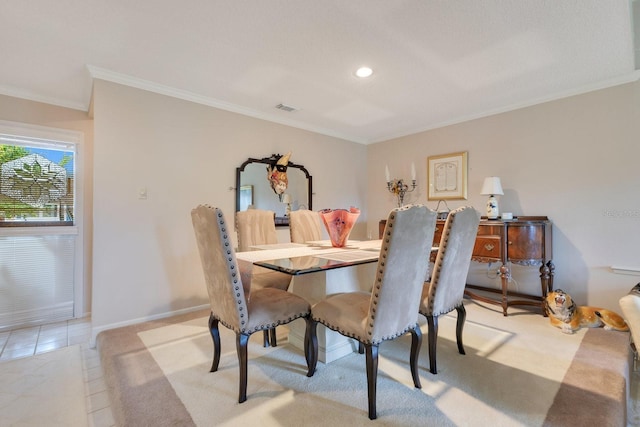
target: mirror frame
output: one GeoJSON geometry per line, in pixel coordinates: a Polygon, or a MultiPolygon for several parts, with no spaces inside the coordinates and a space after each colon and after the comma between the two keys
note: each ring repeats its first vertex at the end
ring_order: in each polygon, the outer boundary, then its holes
{"type": "MultiPolygon", "coordinates": [[[[261,163],[267,165],[275,164],[281,156],[280,154],[273,154],[269,157],[265,157],[260,159],[254,158],[249,158],[238,167],[236,169],[236,212],[240,211],[240,199],[241,177],[241,172],[243,172],[246,166],[253,163],[261,163]]],[[[308,204],[307,208],[313,211],[312,202],[312,177],[303,165],[296,164],[289,161],[286,168],[295,168],[299,169],[304,173],[308,183],[308,204]]],[[[275,226],[289,226],[289,218],[287,217],[282,218],[278,216],[275,220],[275,226]]],[[[265,174],[265,180],[266,178],[266,172],[265,174]]]]}

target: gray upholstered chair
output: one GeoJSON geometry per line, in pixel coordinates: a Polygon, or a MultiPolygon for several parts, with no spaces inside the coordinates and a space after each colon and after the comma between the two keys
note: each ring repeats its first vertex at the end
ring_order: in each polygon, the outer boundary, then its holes
{"type": "Polygon", "coordinates": [[[472,207],[462,207],[453,210],[449,213],[445,222],[439,247],[434,264],[430,280],[424,283],[419,312],[427,318],[430,370],[432,374],[437,374],[436,355],[436,347],[438,331],[438,317],[455,309],[457,313],[456,338],[459,354],[465,354],[462,339],[462,332],[466,316],[466,311],[463,304],[464,291],[480,219],[479,213],[472,207]]]}
{"type": "MultiPolygon", "coordinates": [[[[251,289],[251,284],[243,283],[230,236],[232,229],[225,219],[221,210],[210,206],[201,205],[191,211],[192,220],[203,269],[210,302],[211,311],[209,325],[214,347],[214,355],[210,372],[217,371],[221,354],[219,328],[219,322],[236,333],[236,345],[239,364],[239,403],[246,401],[247,379],[247,347],[250,335],[256,332],[268,330],[275,325],[286,324],[298,318],[304,318],[309,324],[310,305],[305,299],[288,292],[275,288],[251,289]]],[[[307,366],[310,367],[310,355],[306,351],[307,366]]]]}
{"type": "MultiPolygon", "coordinates": [[[[276,214],[271,210],[249,209],[249,210],[236,212],[236,226],[239,252],[250,251],[253,245],[257,245],[274,244],[278,243],[274,219],[276,214]]],[[[261,267],[254,266],[250,263],[240,263],[240,268],[244,274],[250,273],[252,280],[252,289],[273,288],[288,290],[292,279],[291,275],[271,270],[261,267]]],[[[277,346],[276,329],[264,330],[264,346],[277,346]]]]}
{"type": "Polygon", "coordinates": [[[394,209],[389,214],[382,240],[382,245],[372,291],[335,294],[319,302],[312,307],[312,321],[308,323],[306,338],[310,345],[311,361],[308,376],[312,376],[315,371],[318,355],[318,346],[316,332],[318,322],[345,336],[353,338],[365,347],[368,390],[368,414],[370,419],[376,419],[376,394],[378,355],[378,347],[384,340],[391,340],[410,332],[412,336],[410,359],[411,371],[415,387],[421,388],[417,367],[418,358],[422,337],[418,322],[418,307],[433,239],[437,213],[420,204],[394,209]]]}
{"type": "Polygon", "coordinates": [[[290,228],[290,240],[294,243],[305,243],[309,241],[314,241],[321,240],[322,236],[322,225],[319,212],[303,209],[290,212],[289,226],[290,228]]]}

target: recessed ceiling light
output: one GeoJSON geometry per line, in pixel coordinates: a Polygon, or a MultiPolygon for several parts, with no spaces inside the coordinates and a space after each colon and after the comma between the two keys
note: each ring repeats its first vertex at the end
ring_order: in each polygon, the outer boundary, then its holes
{"type": "Polygon", "coordinates": [[[367,67],[360,67],[355,73],[357,77],[364,78],[368,77],[372,75],[373,71],[371,68],[367,67]]]}

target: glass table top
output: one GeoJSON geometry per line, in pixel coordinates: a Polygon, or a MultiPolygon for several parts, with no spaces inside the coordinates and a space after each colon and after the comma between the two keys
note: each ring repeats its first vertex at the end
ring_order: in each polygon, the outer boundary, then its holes
{"type": "Polygon", "coordinates": [[[369,250],[356,250],[346,250],[318,255],[298,256],[259,261],[255,261],[254,264],[259,266],[293,275],[298,275],[311,273],[319,271],[334,269],[375,262],[377,262],[379,255],[379,251],[369,250]]]}

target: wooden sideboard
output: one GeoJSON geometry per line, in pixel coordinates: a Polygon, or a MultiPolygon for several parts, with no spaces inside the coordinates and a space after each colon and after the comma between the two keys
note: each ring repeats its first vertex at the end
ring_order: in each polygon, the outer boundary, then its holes
{"type": "MultiPolygon", "coordinates": [[[[492,304],[500,305],[505,317],[509,306],[525,305],[536,306],[541,309],[542,314],[546,316],[545,300],[547,293],[553,290],[554,266],[552,260],[552,222],[545,216],[520,216],[510,220],[489,220],[483,216],[480,222],[472,256],[473,261],[485,263],[500,262],[501,289],[490,288],[467,283],[465,293],[468,297],[492,304]],[[541,291],[539,295],[532,295],[509,290],[508,286],[511,276],[510,264],[534,267],[539,267],[541,284],[541,291]],[[496,298],[490,297],[493,293],[497,294],[496,298]]],[[[434,247],[439,245],[444,224],[444,220],[438,220],[434,236],[434,247]]],[[[386,219],[379,222],[379,234],[381,239],[386,225],[386,219]]]]}

